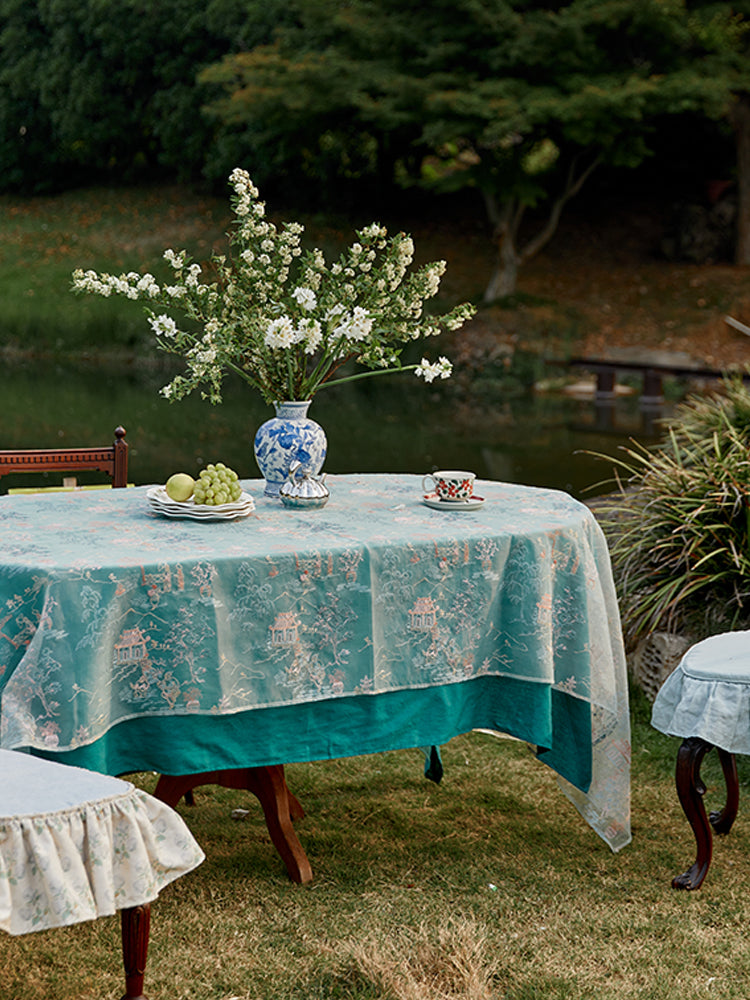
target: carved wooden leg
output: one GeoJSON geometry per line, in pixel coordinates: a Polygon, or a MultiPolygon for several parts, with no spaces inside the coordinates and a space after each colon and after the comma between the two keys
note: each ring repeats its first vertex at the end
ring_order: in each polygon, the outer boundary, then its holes
{"type": "Polygon", "coordinates": [[[282,764],[267,767],[247,769],[247,789],[258,797],[264,812],[266,823],[271,839],[285,864],[290,877],[295,882],[305,884],[311,882],[313,877],[311,866],[292,826],[291,805],[282,764]]]}
{"type": "Polygon", "coordinates": [[[716,834],[728,834],[730,831],[737,814],[739,803],[739,786],[735,755],[718,747],[716,747],[725,780],[727,796],[724,808],[720,811],[712,811],[709,815],[709,820],[716,834]]]}
{"type": "Polygon", "coordinates": [[[202,781],[203,775],[160,775],[154,792],[154,796],[174,809],[182,798],[192,797],[192,789],[197,786],[208,782],[202,781]]]}
{"type": "Polygon", "coordinates": [[[294,821],[302,819],[305,817],[305,812],[304,808],[300,802],[286,786],[287,796],[289,807],[290,818],[294,821]]]}
{"type": "Polygon", "coordinates": [[[126,908],[121,911],[122,946],[126,983],[126,992],[121,1000],[146,1000],[143,989],[149,939],[150,921],[150,904],[145,904],[131,908],[126,908]]]}
{"type": "Polygon", "coordinates": [[[672,887],[691,890],[700,887],[707,873],[712,858],[712,833],[703,802],[705,788],[700,777],[700,767],[705,754],[712,749],[712,745],[699,738],[686,738],[682,743],[678,752],[676,770],[676,782],[678,797],[695,836],[697,851],[696,860],[686,872],[673,878],[672,887]]]}
{"type": "Polygon", "coordinates": [[[258,798],[263,809],[267,827],[273,843],[285,864],[290,878],[297,883],[309,883],[313,878],[311,866],[293,828],[292,820],[304,817],[304,809],[297,799],[290,793],[286,784],[283,765],[273,765],[265,767],[233,769],[178,776],[161,775],[154,792],[154,796],[174,808],[182,797],[190,793],[192,789],[204,784],[217,784],[225,787],[250,791],[258,798]]]}

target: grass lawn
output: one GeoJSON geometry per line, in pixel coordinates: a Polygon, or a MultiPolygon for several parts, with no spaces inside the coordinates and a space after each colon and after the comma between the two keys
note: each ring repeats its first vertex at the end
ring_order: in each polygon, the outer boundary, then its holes
{"type": "Polygon", "coordinates": [[[215,241],[218,247],[225,227],[221,203],[189,196],[186,203],[184,190],[172,187],[152,189],[98,189],[33,199],[0,198],[0,289],[2,293],[0,344],[4,349],[69,355],[94,349],[114,354],[143,352],[150,336],[140,305],[115,298],[107,300],[92,296],[76,297],[70,292],[72,270],[82,267],[119,273],[130,270],[159,271],[164,248],[184,245],[197,254],[209,254],[215,241]]]}
{"type": "MultiPolygon", "coordinates": [[[[472,372],[496,356],[498,342],[558,356],[570,353],[600,355],[614,348],[664,348],[717,368],[747,362],[747,339],[723,323],[726,313],[750,324],[750,297],[747,270],[720,263],[700,266],[666,261],[657,252],[670,207],[662,204],[588,206],[577,201],[565,212],[558,233],[543,253],[522,267],[517,296],[511,301],[485,308],[447,346],[452,358],[472,372]]],[[[94,351],[139,358],[154,353],[141,305],[118,298],[74,297],[70,291],[71,272],[78,267],[116,273],[132,270],[163,274],[162,250],[186,248],[200,261],[226,249],[225,233],[231,221],[228,197],[207,197],[174,184],[148,188],[90,189],[31,199],[0,196],[0,349],[7,358],[20,351],[71,357],[94,351]]],[[[415,218],[381,219],[392,233],[404,228],[415,236],[416,262],[445,258],[448,266],[435,307],[442,311],[467,298],[479,304],[493,265],[493,247],[480,205],[435,202],[435,213],[415,218]]],[[[310,242],[323,248],[330,262],[352,240],[354,230],[373,221],[365,209],[357,220],[303,215],[271,203],[268,212],[275,222],[302,220],[310,242]]]]}
{"type": "MultiPolygon", "coordinates": [[[[535,760],[523,744],[471,733],[444,747],[445,778],[439,787],[421,777],[421,753],[410,751],[288,767],[288,782],[308,812],[297,828],[316,876],[311,886],[292,885],[269,840],[258,804],[241,793],[210,787],[198,791],[196,808],[179,807],[208,856],[201,868],[167,888],[154,906],[146,993],[154,1000],[377,1000],[545,1000],[627,998],[674,1000],[710,996],[716,1000],[745,1000],[750,982],[750,831],[742,806],[733,832],[716,842],[713,866],[701,890],[691,893],[673,891],[669,881],[693,861],[695,845],[674,793],[673,770],[677,743],[650,729],[645,698],[633,696],[633,843],[615,855],[587,826],[558,790],[553,773],[535,760]],[[231,810],[240,807],[250,810],[245,821],[231,820],[231,810]]],[[[97,1000],[122,994],[117,917],[62,930],[0,940],[0,995],[11,1000],[97,1000]]],[[[708,758],[704,767],[711,804],[719,804],[721,788],[719,767],[708,758]]],[[[748,770],[739,759],[742,796],[747,794],[748,770]]],[[[137,781],[151,790],[155,776],[141,775],[137,781]]]]}
{"type": "MultiPolygon", "coordinates": [[[[72,270],[79,268],[117,274],[128,271],[151,272],[162,280],[172,273],[162,258],[164,249],[184,249],[205,265],[212,255],[227,251],[226,234],[233,220],[228,198],[204,197],[176,185],[149,188],[95,189],[68,192],[57,196],[23,199],[0,195],[0,292],[3,301],[0,316],[0,349],[8,353],[29,351],[68,357],[93,351],[117,356],[153,354],[155,350],[141,304],[115,296],[105,299],[93,295],[75,296],[70,291],[72,270]]],[[[354,238],[354,229],[373,221],[368,218],[355,221],[313,218],[301,220],[307,225],[309,243],[321,247],[331,263],[354,238]]],[[[439,257],[451,256],[451,233],[432,227],[417,247],[415,260],[417,264],[439,257]]],[[[443,283],[453,306],[462,292],[450,278],[443,283]]],[[[269,215],[278,223],[296,219],[296,214],[274,213],[269,205],[269,215]]],[[[473,279],[471,295],[482,291],[473,279]]],[[[443,310],[443,302],[436,300],[436,309],[443,310]]]]}

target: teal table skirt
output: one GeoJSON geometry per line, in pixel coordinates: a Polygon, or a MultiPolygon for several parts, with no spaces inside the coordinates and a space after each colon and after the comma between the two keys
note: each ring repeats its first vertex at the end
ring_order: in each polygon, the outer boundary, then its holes
{"type": "Polygon", "coordinates": [[[111,774],[151,770],[166,774],[185,774],[222,769],[330,759],[447,742],[454,736],[476,729],[497,730],[536,745],[539,758],[581,792],[588,791],[592,774],[591,705],[545,685],[506,678],[482,677],[463,682],[418,690],[392,692],[256,710],[218,717],[192,716],[131,719],[116,726],[95,743],[65,752],[37,753],[59,761],[111,774]]]}

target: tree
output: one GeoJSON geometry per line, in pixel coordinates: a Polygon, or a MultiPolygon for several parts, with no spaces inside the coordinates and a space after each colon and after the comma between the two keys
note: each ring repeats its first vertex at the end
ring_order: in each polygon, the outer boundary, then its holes
{"type": "Polygon", "coordinates": [[[750,93],[744,91],[736,94],[731,113],[731,120],[735,129],[737,140],[737,164],[738,208],[737,233],[735,259],[738,265],[750,265],[750,93]]]}
{"type": "Polygon", "coordinates": [[[750,128],[742,95],[750,92],[747,23],[734,5],[683,0],[572,0],[564,4],[529,0],[435,0],[427,5],[405,4],[400,0],[293,0],[293,22],[279,29],[272,44],[228,56],[202,74],[202,80],[222,90],[210,107],[226,126],[249,129],[258,160],[307,176],[360,174],[445,190],[472,187],[481,193],[493,231],[498,260],[484,296],[487,302],[515,291],[518,268],[543,248],[554,235],[563,209],[599,165],[637,167],[649,153],[649,139],[658,119],[695,114],[734,120],[741,140],[750,128]],[[521,242],[521,225],[528,208],[546,206],[546,216],[537,230],[521,242]]]}
{"type": "Polygon", "coordinates": [[[200,114],[204,97],[195,79],[200,69],[234,50],[251,48],[269,40],[285,9],[279,0],[160,0],[159,4],[145,0],[0,0],[0,189],[32,191],[61,188],[103,177],[119,181],[158,169],[184,180],[200,176],[214,139],[214,125],[200,114]]]}

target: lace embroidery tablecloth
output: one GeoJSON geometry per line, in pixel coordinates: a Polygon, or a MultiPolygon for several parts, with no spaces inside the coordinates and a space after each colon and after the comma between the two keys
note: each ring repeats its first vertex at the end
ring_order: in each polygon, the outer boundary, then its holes
{"type": "Polygon", "coordinates": [[[67,925],[112,914],[117,910],[152,902],[165,886],[201,863],[205,856],[180,817],[173,810],[125,781],[40,759],[16,751],[0,750],[0,929],[14,935],[67,925]]]}
{"type": "MultiPolygon", "coordinates": [[[[625,663],[608,553],[601,531],[587,508],[563,493],[496,482],[477,482],[476,491],[486,503],[474,512],[433,511],[421,502],[421,476],[353,475],[329,477],[330,501],[319,511],[290,510],[262,496],[262,481],[242,483],[256,501],[255,514],[243,520],[210,523],[166,519],[149,511],[144,488],[0,498],[0,680],[1,712],[0,745],[56,752],[91,746],[121,724],[139,718],[225,719],[264,708],[354,702],[387,693],[416,692],[493,677],[542,686],[591,706],[592,786],[565,789],[592,825],[615,849],[629,841],[629,735],[625,663]]],[[[360,753],[358,732],[338,732],[337,756],[360,753]]],[[[412,745],[431,741],[425,732],[412,745]]]]}

